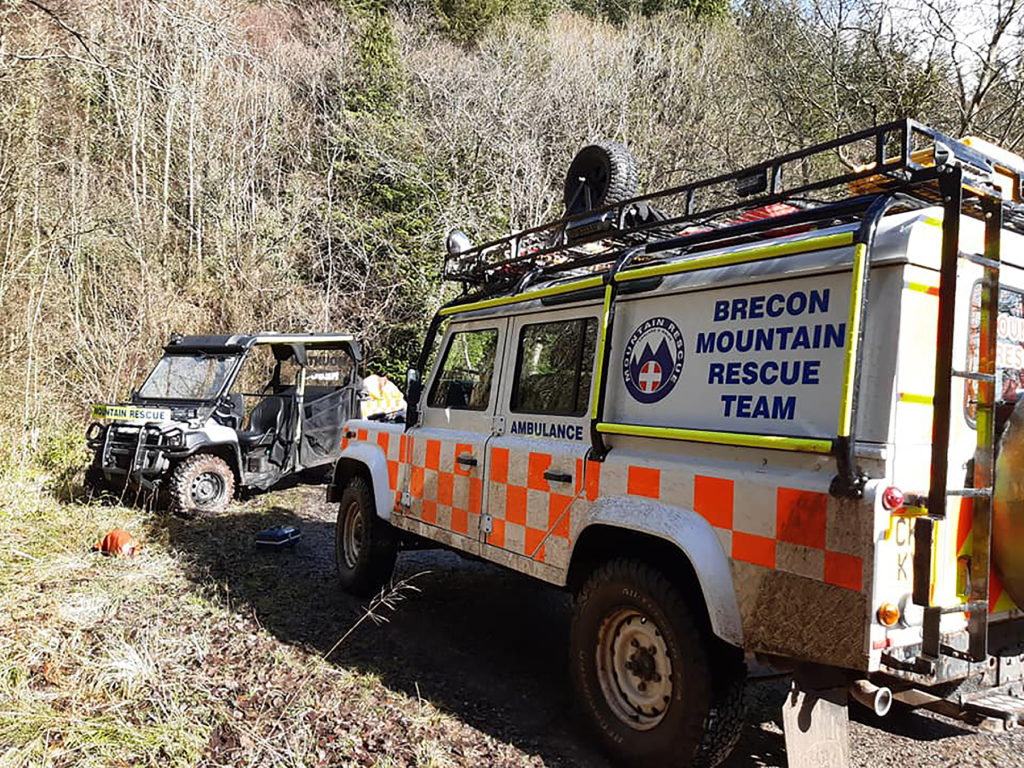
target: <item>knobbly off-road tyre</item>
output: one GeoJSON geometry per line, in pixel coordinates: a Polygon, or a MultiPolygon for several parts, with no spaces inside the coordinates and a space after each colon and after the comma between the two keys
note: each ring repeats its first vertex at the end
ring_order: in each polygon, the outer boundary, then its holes
{"type": "Polygon", "coordinates": [[[201,515],[215,515],[223,512],[233,497],[235,480],[233,472],[227,463],[220,457],[205,453],[198,453],[184,460],[173,470],[169,483],[170,508],[172,512],[186,518],[194,518],[201,515]]]}
{"type": "Polygon", "coordinates": [[[746,691],[747,669],[742,650],[725,644],[720,641],[715,641],[716,646],[712,655],[712,701],[704,727],[704,734],[692,764],[696,768],[713,768],[723,762],[731,753],[739,741],[746,722],[746,691]]]}
{"type": "Polygon", "coordinates": [[[107,502],[114,499],[119,495],[113,485],[107,482],[100,467],[91,465],[86,469],[83,481],[83,492],[86,501],[107,502]]]}
{"type": "Polygon", "coordinates": [[[641,766],[717,766],[734,747],[743,724],[743,697],[745,670],[740,650],[719,646],[700,627],[689,604],[675,585],[656,569],[638,560],[616,559],[596,569],[582,587],[575,602],[570,641],[570,674],[581,714],[606,751],[623,764],[641,766]],[[711,667],[724,661],[721,673],[711,667]],[[636,713],[638,703],[644,714],[636,713]]]}
{"type": "Polygon", "coordinates": [[[564,190],[564,201],[567,215],[614,204],[633,197],[637,194],[638,180],[636,162],[629,150],[622,144],[612,141],[602,141],[582,148],[574,158],[566,175],[564,190]],[[589,187],[590,193],[589,207],[586,191],[579,191],[582,186],[589,187]]]}
{"type": "Polygon", "coordinates": [[[338,572],[343,589],[352,594],[362,596],[370,595],[380,589],[392,576],[397,554],[397,538],[391,525],[377,516],[372,492],[364,479],[358,475],[350,479],[341,496],[336,527],[335,553],[338,572]]]}

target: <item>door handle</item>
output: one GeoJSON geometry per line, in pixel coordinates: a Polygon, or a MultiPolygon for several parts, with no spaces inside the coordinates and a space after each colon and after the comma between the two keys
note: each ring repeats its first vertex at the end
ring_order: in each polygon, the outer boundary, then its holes
{"type": "Polygon", "coordinates": [[[477,459],[472,456],[468,455],[459,455],[457,458],[457,462],[462,465],[469,467],[475,467],[478,463],[477,459]]]}
{"type": "Polygon", "coordinates": [[[572,482],[572,475],[568,473],[558,472],[549,470],[543,473],[543,477],[547,480],[560,483],[568,483],[572,482]]]}

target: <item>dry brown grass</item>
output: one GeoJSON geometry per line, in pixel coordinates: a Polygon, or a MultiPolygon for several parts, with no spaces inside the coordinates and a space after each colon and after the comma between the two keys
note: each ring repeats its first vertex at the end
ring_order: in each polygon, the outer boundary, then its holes
{"type": "MultiPolygon", "coordinates": [[[[347,669],[302,648],[286,645],[263,628],[245,605],[234,605],[224,585],[199,583],[187,575],[189,564],[169,546],[159,516],[129,507],[58,503],[38,482],[10,477],[0,481],[0,527],[6,534],[0,556],[0,766],[256,765],[307,766],[330,765],[390,766],[519,765],[535,764],[527,755],[442,713],[432,703],[388,689],[376,676],[347,669]],[[89,546],[111,527],[123,527],[144,537],[142,553],[131,562],[90,553],[89,546]]],[[[391,608],[377,605],[378,614],[391,608]]]]}

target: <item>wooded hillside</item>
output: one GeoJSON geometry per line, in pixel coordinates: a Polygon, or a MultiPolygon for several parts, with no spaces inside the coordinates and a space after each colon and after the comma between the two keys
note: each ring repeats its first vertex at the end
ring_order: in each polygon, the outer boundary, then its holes
{"type": "Polygon", "coordinates": [[[0,7],[0,470],[38,459],[55,472],[73,465],[89,401],[124,397],[172,332],[350,330],[368,339],[373,369],[399,378],[430,312],[444,295],[438,279],[446,230],[456,225],[478,240],[560,215],[562,176],[574,152],[589,140],[606,137],[626,142],[638,157],[644,188],[695,179],[892,118],[912,116],[955,134],[980,134],[1018,152],[1024,146],[1022,1],[907,0],[903,7],[871,0],[752,0],[731,5],[707,0],[457,0],[262,2],[233,0],[6,0],[0,7]]]}

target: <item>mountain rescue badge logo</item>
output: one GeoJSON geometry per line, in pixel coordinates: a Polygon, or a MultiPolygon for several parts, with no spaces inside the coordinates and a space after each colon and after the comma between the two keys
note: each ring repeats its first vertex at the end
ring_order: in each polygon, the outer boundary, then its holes
{"type": "Polygon", "coordinates": [[[643,322],[631,335],[627,341],[623,357],[622,375],[627,391],[637,401],[648,404],[660,401],[671,392],[680,377],[684,362],[684,343],[681,330],[672,320],[662,317],[656,317],[643,322]]]}

